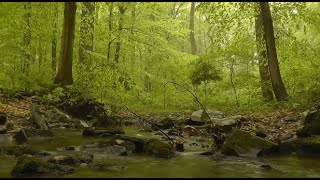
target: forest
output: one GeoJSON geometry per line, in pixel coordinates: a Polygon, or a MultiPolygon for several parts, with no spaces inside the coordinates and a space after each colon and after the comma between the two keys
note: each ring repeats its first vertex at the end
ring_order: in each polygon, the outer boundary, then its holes
{"type": "Polygon", "coordinates": [[[243,177],[255,178],[274,177],[320,177],[320,89],[320,3],[316,2],[0,2],[0,160],[0,177],[61,177],[65,178],[84,177],[208,177],[212,178],[243,177]]]}

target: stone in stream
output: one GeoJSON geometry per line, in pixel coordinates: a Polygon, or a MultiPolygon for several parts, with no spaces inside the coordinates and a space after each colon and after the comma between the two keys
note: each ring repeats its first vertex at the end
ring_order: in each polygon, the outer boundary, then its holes
{"type": "Polygon", "coordinates": [[[15,141],[17,144],[21,144],[25,143],[28,139],[26,134],[24,130],[22,129],[21,129],[16,133],[15,133],[14,137],[15,141]]]}
{"type": "Polygon", "coordinates": [[[144,148],[143,149],[146,154],[157,157],[164,158],[169,158],[173,156],[174,154],[174,150],[172,146],[168,143],[157,139],[149,139],[144,146],[144,148]]]}
{"type": "Polygon", "coordinates": [[[64,146],[66,147],[57,148],[58,151],[75,151],[79,149],[78,147],[72,146],[64,146]]]}
{"type": "Polygon", "coordinates": [[[81,163],[85,163],[87,164],[92,162],[95,155],[86,153],[81,152],[83,153],[77,153],[65,155],[57,155],[49,159],[47,162],[49,162],[62,165],[80,165],[81,163]]]}
{"type": "Polygon", "coordinates": [[[25,177],[41,175],[60,175],[73,173],[77,170],[76,169],[70,166],[65,165],[61,165],[48,162],[47,162],[43,159],[29,155],[23,155],[19,157],[18,158],[16,164],[11,172],[12,176],[17,177],[25,177]]]}
{"type": "Polygon", "coordinates": [[[168,117],[166,118],[165,118],[158,123],[157,124],[153,124],[151,127],[152,130],[155,131],[159,129],[168,129],[172,128],[175,124],[175,121],[172,119],[168,117]]]}
{"type": "Polygon", "coordinates": [[[46,121],[43,116],[38,112],[40,111],[36,108],[35,104],[31,104],[30,107],[31,115],[30,120],[34,122],[36,124],[37,128],[41,129],[42,130],[48,130],[48,127],[46,121]]]}
{"type": "Polygon", "coordinates": [[[54,136],[53,132],[50,130],[33,129],[30,128],[27,128],[23,129],[25,133],[28,138],[53,138],[54,136]]]}
{"type": "Polygon", "coordinates": [[[0,145],[3,146],[9,145],[13,144],[13,137],[9,134],[0,134],[0,145]]]}
{"type": "Polygon", "coordinates": [[[263,138],[267,137],[267,135],[264,131],[260,130],[257,130],[256,132],[256,136],[263,138]]]}
{"type": "MultiPolygon", "coordinates": [[[[192,113],[190,118],[185,122],[185,124],[195,126],[201,126],[205,124],[205,123],[209,121],[209,119],[206,114],[203,110],[199,110],[192,113]]],[[[207,111],[208,115],[209,113],[210,118],[223,118],[224,114],[224,113],[220,111],[208,110],[207,111]]]]}
{"type": "Polygon", "coordinates": [[[311,137],[307,137],[303,138],[295,137],[282,142],[279,146],[279,152],[282,153],[288,153],[295,152],[299,154],[309,153],[310,154],[319,154],[320,152],[320,136],[315,136],[311,137]]]}
{"type": "Polygon", "coordinates": [[[17,157],[22,156],[20,155],[26,154],[38,156],[46,156],[51,155],[47,152],[43,151],[41,151],[29,145],[11,145],[13,146],[0,147],[0,150],[2,147],[2,151],[9,155],[13,155],[17,157]]]}
{"type": "Polygon", "coordinates": [[[7,119],[6,114],[2,113],[0,113],[0,125],[4,125],[6,123],[7,119]]]}
{"type": "Polygon", "coordinates": [[[256,136],[252,136],[250,133],[237,129],[230,135],[228,139],[226,139],[222,147],[221,146],[221,151],[223,154],[237,156],[237,155],[252,156],[256,157],[261,155],[270,153],[275,151],[277,147],[277,144],[266,140],[256,136]]]}

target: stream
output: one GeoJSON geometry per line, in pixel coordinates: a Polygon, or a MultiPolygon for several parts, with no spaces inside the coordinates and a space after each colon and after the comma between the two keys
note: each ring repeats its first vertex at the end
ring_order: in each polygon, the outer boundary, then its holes
{"type": "MultiPolygon", "coordinates": [[[[149,156],[137,154],[132,154],[128,156],[116,157],[125,162],[127,169],[121,172],[113,171],[100,171],[91,169],[87,166],[83,167],[77,166],[77,172],[61,176],[47,176],[50,177],[67,178],[82,177],[128,177],[132,178],[136,177],[140,178],[153,177],[180,177],[209,178],[246,177],[250,178],[265,177],[320,177],[320,162],[316,156],[280,155],[269,156],[262,159],[268,164],[275,168],[271,170],[266,170],[253,164],[246,159],[240,158],[232,158],[224,160],[217,160],[210,156],[203,156],[190,153],[184,153],[185,155],[178,156],[168,159],[157,158],[149,156]]],[[[44,151],[57,152],[57,148],[65,146],[79,146],[88,142],[97,141],[97,137],[82,137],[82,130],[66,130],[53,130],[56,137],[52,139],[31,139],[26,143],[44,151]]],[[[16,157],[5,155],[0,155],[0,178],[11,177],[11,172],[16,162],[16,157]]],[[[126,135],[151,137],[153,133],[139,132],[137,128],[130,127],[125,128],[126,135]]],[[[103,158],[103,154],[94,154],[96,159],[103,158]]]]}

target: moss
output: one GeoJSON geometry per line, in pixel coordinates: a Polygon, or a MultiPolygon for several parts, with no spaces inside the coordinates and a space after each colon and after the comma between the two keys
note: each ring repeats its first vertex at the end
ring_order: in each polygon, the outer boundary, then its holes
{"type": "Polygon", "coordinates": [[[253,136],[249,133],[241,130],[237,130],[227,139],[222,147],[221,151],[223,152],[228,149],[234,149],[236,152],[241,153],[247,153],[252,149],[259,149],[270,150],[278,145],[274,143],[269,141],[268,141],[256,136],[253,136]]]}
{"type": "Polygon", "coordinates": [[[167,143],[157,139],[151,139],[145,144],[144,148],[144,152],[150,155],[156,156],[157,157],[168,158],[173,156],[174,154],[173,148],[167,143]]]}
{"type": "Polygon", "coordinates": [[[6,153],[10,155],[15,155],[16,157],[20,156],[24,154],[28,154],[32,155],[39,154],[41,151],[34,148],[34,147],[27,145],[13,145],[15,146],[11,146],[5,147],[5,149],[6,153]]]}
{"type": "Polygon", "coordinates": [[[15,166],[12,171],[12,175],[15,176],[24,176],[39,175],[47,173],[58,174],[65,174],[75,172],[75,169],[69,166],[64,166],[47,162],[44,160],[40,158],[34,157],[30,155],[23,155],[18,157],[17,162],[15,166]]]}

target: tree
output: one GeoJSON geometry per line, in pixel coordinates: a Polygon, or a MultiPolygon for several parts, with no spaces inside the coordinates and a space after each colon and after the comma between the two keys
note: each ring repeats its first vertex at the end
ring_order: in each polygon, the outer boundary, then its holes
{"type": "Polygon", "coordinates": [[[72,71],[73,50],[75,31],[75,24],[76,6],[76,2],[65,2],[64,13],[64,21],[61,40],[61,51],[60,62],[58,70],[58,72],[54,81],[54,83],[58,84],[60,83],[64,85],[69,85],[73,83],[72,72],[72,71]]]}
{"type": "Polygon", "coordinates": [[[81,12],[80,34],[79,47],[79,62],[82,63],[83,63],[86,57],[85,58],[86,51],[93,51],[94,30],[94,19],[95,3],[93,2],[83,2],[84,8],[81,12]]]}
{"type": "Polygon", "coordinates": [[[22,54],[23,60],[23,65],[22,72],[28,74],[30,69],[31,59],[31,27],[30,23],[31,13],[31,2],[27,2],[24,6],[25,11],[24,18],[24,23],[26,26],[23,36],[23,50],[22,54]]]}
{"type": "Polygon", "coordinates": [[[197,52],[196,41],[195,42],[194,31],[194,26],[195,10],[195,2],[191,2],[190,17],[190,23],[189,27],[190,31],[190,35],[189,35],[190,37],[191,51],[194,56],[197,52]]]}
{"type": "Polygon", "coordinates": [[[51,50],[51,54],[52,60],[51,67],[54,73],[56,73],[56,55],[57,51],[56,53],[57,39],[57,29],[58,13],[58,3],[55,3],[54,6],[54,11],[53,24],[52,45],[51,50]]]}
{"type": "Polygon", "coordinates": [[[262,17],[262,19],[264,30],[266,40],[267,54],[268,62],[270,73],[271,80],[273,89],[276,99],[280,101],[282,100],[286,100],[288,97],[286,90],[281,77],[278,60],[274,35],[273,23],[269,5],[268,2],[260,2],[260,6],[262,17]]]}
{"type": "Polygon", "coordinates": [[[120,37],[121,39],[121,33],[123,26],[123,16],[126,11],[126,7],[124,5],[120,5],[119,8],[119,13],[118,30],[118,35],[116,44],[116,48],[114,60],[117,64],[119,61],[121,46],[120,37]]]}
{"type": "Polygon", "coordinates": [[[269,101],[273,100],[273,94],[271,81],[269,73],[269,68],[267,58],[265,42],[266,42],[264,32],[263,34],[263,30],[262,15],[260,9],[258,9],[258,13],[255,19],[255,25],[256,41],[256,45],[259,61],[259,71],[260,75],[261,83],[262,94],[264,101],[269,101]]]}

